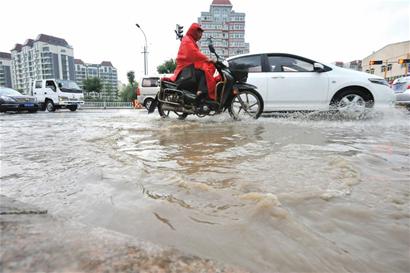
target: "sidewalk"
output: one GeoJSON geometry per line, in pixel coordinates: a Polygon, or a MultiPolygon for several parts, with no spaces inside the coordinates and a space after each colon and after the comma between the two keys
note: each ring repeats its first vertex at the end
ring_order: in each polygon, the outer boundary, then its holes
{"type": "Polygon", "coordinates": [[[233,267],[222,265],[209,260],[185,254],[174,249],[161,247],[147,242],[143,242],[130,236],[100,228],[95,228],[51,216],[44,210],[16,201],[0,194],[0,272],[4,273],[11,272],[145,272],[150,273],[163,272],[226,272],[233,273],[246,271],[233,267]]]}

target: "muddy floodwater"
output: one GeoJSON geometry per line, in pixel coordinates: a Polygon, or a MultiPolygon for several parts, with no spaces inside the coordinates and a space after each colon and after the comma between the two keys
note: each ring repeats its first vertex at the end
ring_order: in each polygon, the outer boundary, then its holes
{"type": "Polygon", "coordinates": [[[20,114],[1,114],[1,194],[45,208],[51,214],[71,220],[124,233],[165,246],[170,246],[191,254],[242,267],[253,272],[410,272],[410,114],[404,110],[394,109],[383,114],[361,120],[346,120],[314,114],[261,118],[257,120],[234,122],[226,115],[201,119],[190,117],[185,121],[161,119],[157,113],[150,115],[140,110],[84,110],[72,112],[62,110],[54,113],[20,114]]]}

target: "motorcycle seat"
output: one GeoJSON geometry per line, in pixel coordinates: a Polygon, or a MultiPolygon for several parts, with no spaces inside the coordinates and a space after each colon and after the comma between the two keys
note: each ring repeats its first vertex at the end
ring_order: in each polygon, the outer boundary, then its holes
{"type": "Polygon", "coordinates": [[[177,86],[175,82],[173,82],[170,78],[166,77],[162,77],[164,78],[161,78],[161,83],[164,87],[169,88],[176,89],[177,86]]]}

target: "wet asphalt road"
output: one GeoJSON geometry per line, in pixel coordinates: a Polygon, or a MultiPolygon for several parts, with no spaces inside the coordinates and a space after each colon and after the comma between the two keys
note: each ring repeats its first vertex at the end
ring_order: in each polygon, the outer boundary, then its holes
{"type": "Polygon", "coordinates": [[[159,115],[147,115],[145,111],[127,110],[104,110],[27,114],[1,114],[1,194],[45,208],[52,214],[74,220],[95,227],[101,227],[165,246],[171,246],[192,254],[245,268],[257,272],[408,272],[410,268],[408,257],[410,249],[410,136],[409,113],[399,108],[362,120],[345,120],[319,114],[304,114],[235,122],[227,115],[202,119],[189,117],[186,121],[160,119],[159,115]]]}

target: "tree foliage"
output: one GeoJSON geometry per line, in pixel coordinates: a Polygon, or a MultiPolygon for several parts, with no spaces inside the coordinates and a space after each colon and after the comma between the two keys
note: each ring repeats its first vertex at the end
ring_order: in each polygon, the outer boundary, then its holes
{"type": "Polygon", "coordinates": [[[176,68],[176,64],[175,60],[171,58],[171,59],[166,61],[161,65],[157,67],[157,70],[159,74],[168,74],[173,73],[176,68]]]}
{"type": "Polygon", "coordinates": [[[133,86],[135,82],[135,75],[134,71],[128,71],[127,74],[127,78],[130,85],[133,86]]]}
{"type": "Polygon", "coordinates": [[[136,83],[133,87],[129,84],[122,86],[120,93],[120,97],[121,101],[128,102],[130,102],[136,99],[137,99],[136,88],[137,90],[138,86],[136,83]]]}
{"type": "Polygon", "coordinates": [[[129,102],[134,100],[137,99],[137,92],[138,85],[136,81],[135,80],[135,75],[134,71],[128,71],[127,74],[128,84],[123,86],[121,89],[120,93],[120,97],[122,101],[124,101],[129,102]]]}
{"type": "Polygon", "coordinates": [[[100,93],[103,87],[103,85],[100,80],[99,78],[95,77],[91,78],[88,78],[83,81],[84,89],[87,93],[94,92],[100,93]]]}

